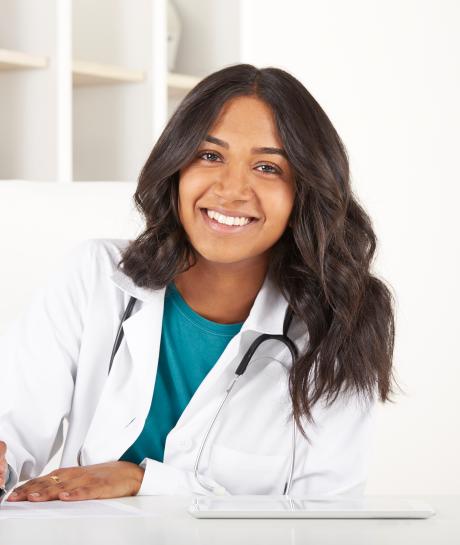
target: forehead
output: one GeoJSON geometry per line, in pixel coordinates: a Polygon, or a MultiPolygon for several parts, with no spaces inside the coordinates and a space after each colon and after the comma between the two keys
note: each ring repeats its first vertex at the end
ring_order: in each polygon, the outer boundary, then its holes
{"type": "Polygon", "coordinates": [[[251,96],[233,97],[224,104],[209,132],[215,136],[227,136],[228,138],[232,135],[238,138],[253,139],[257,139],[259,145],[282,144],[277,130],[273,111],[267,103],[257,97],[251,96]]]}

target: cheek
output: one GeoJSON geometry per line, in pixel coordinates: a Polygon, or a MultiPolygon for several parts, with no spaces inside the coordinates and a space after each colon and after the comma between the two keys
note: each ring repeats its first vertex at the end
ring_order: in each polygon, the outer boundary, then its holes
{"type": "Polygon", "coordinates": [[[191,176],[182,175],[179,180],[178,195],[178,208],[180,220],[184,224],[191,220],[193,215],[197,200],[199,199],[202,190],[200,181],[191,176]]]}
{"type": "Polygon", "coordinates": [[[266,219],[266,227],[270,229],[275,234],[281,235],[287,226],[294,203],[294,192],[289,188],[283,188],[278,191],[273,192],[265,196],[263,203],[266,219]]]}

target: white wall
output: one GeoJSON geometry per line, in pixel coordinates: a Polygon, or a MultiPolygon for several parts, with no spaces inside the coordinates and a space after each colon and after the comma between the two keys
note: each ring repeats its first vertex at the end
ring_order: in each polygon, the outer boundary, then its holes
{"type": "Polygon", "coordinates": [[[458,387],[460,380],[460,360],[457,349],[460,327],[458,316],[460,301],[458,284],[460,277],[458,202],[460,197],[458,156],[460,117],[459,25],[460,3],[453,0],[386,0],[330,0],[322,2],[286,0],[281,4],[274,0],[255,0],[243,3],[253,22],[245,28],[243,48],[244,61],[261,66],[278,66],[291,72],[305,85],[326,111],[347,146],[350,156],[354,189],[373,219],[380,244],[374,270],[391,284],[397,297],[397,330],[395,365],[400,383],[408,395],[397,395],[395,405],[380,405],[367,493],[431,493],[460,494],[460,428],[457,421],[460,414],[458,387]]]}
{"type": "Polygon", "coordinates": [[[37,287],[44,283],[50,272],[57,267],[74,245],[88,238],[132,238],[140,231],[142,224],[140,217],[134,208],[132,197],[135,190],[135,183],[121,182],[84,182],[61,184],[55,182],[23,181],[0,181],[0,254],[2,258],[0,292],[0,333],[7,323],[18,315],[28,303],[37,287]]]}

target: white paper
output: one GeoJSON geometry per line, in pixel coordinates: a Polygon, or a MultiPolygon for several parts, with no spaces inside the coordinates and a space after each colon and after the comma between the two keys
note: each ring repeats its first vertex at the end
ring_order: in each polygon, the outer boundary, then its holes
{"type": "Polygon", "coordinates": [[[96,500],[64,501],[58,500],[38,502],[21,501],[15,502],[3,502],[0,508],[0,520],[11,518],[34,518],[47,519],[64,518],[97,517],[129,517],[156,516],[156,514],[139,509],[125,504],[115,499],[109,499],[107,500],[96,500]]]}

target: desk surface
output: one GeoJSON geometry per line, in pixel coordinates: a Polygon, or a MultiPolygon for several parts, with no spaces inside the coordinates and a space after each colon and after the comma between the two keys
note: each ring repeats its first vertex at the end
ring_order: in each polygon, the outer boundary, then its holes
{"type": "Polygon", "coordinates": [[[45,545],[63,544],[70,545],[134,544],[139,545],[216,545],[240,545],[262,543],[266,545],[337,544],[339,539],[341,545],[381,545],[425,545],[451,545],[460,543],[460,496],[404,496],[404,498],[424,500],[434,508],[436,515],[427,519],[359,519],[247,520],[196,520],[186,512],[191,498],[180,496],[147,496],[125,498],[118,500],[162,516],[142,518],[108,518],[38,520],[10,519],[0,521],[0,545],[20,545],[24,544],[45,545]]]}

